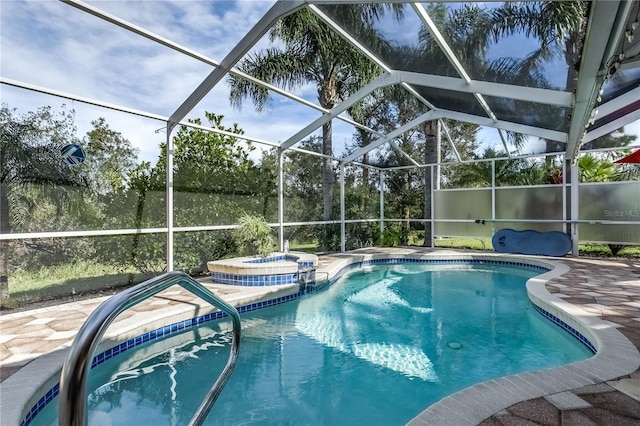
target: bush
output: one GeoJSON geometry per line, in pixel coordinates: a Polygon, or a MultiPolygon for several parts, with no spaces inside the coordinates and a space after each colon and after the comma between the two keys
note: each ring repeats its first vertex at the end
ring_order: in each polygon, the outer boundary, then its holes
{"type": "Polygon", "coordinates": [[[239,219],[239,227],[233,230],[233,234],[241,254],[248,254],[252,256],[259,255],[265,257],[271,254],[276,249],[276,244],[272,234],[272,231],[265,219],[261,216],[254,216],[246,214],[239,219]]]}

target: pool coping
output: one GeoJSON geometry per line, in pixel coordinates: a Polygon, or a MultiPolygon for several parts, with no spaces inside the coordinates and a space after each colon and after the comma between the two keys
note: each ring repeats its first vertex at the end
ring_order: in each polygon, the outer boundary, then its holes
{"type": "MultiPolygon", "coordinates": [[[[317,278],[321,286],[332,282],[355,263],[389,258],[400,259],[412,259],[503,260],[510,263],[522,263],[554,269],[528,281],[527,286],[530,300],[545,311],[582,332],[598,349],[598,353],[587,360],[555,368],[503,377],[477,384],[450,395],[431,405],[409,422],[410,425],[475,425],[498,412],[516,403],[617,378],[632,373],[640,364],[640,354],[635,346],[612,325],[549,293],[545,286],[548,281],[563,275],[571,269],[558,258],[542,258],[494,253],[468,253],[452,250],[423,251],[395,249],[363,249],[347,253],[325,256],[319,265],[317,278]]],[[[0,384],[0,410],[4,422],[18,425],[24,418],[25,412],[37,399],[35,394],[40,390],[49,388],[59,381],[56,373],[60,371],[71,341],[55,350],[37,358],[0,384]]],[[[274,292],[280,291],[272,286],[266,288],[266,293],[260,296],[255,292],[261,288],[251,287],[254,292],[248,297],[254,300],[272,297],[274,292]]],[[[236,298],[234,305],[242,304],[246,300],[236,298]]]]}
{"type": "Polygon", "coordinates": [[[463,389],[445,397],[430,406],[406,424],[410,426],[456,426],[477,425],[497,413],[517,403],[615,379],[632,373],[640,367],[640,353],[634,344],[613,325],[565,301],[549,292],[546,287],[547,282],[568,272],[571,268],[559,260],[542,259],[538,261],[554,266],[552,270],[527,280],[527,291],[531,302],[586,335],[597,349],[597,353],[588,359],[557,367],[506,376],[482,382],[463,389]]]}
{"type": "MultiPolygon", "coordinates": [[[[39,356],[5,380],[0,383],[0,412],[2,424],[21,425],[29,411],[40,401],[42,393],[53,388],[60,380],[60,373],[72,343],[70,340],[46,354],[39,356]]],[[[195,309],[200,315],[218,310],[203,301],[199,300],[192,304],[180,304],[145,312],[147,321],[142,324],[137,316],[120,321],[116,320],[111,326],[96,350],[96,354],[115,344],[129,339],[163,326],[189,317],[195,309]]],[[[226,302],[237,308],[259,302],[286,297],[299,291],[299,284],[277,286],[245,287],[210,283],[211,279],[207,278],[202,283],[209,287],[214,286],[239,290],[238,294],[223,298],[226,302]]],[[[53,311],[55,307],[42,308],[42,311],[53,311]]],[[[25,314],[21,312],[13,315],[21,316],[25,314]]],[[[110,297],[99,298],[103,301],[110,297]]]]}

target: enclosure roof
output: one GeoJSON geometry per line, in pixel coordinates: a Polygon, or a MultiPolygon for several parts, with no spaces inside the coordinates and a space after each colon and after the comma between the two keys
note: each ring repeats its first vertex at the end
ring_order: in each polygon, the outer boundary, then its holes
{"type": "MultiPolygon", "coordinates": [[[[93,5],[73,0],[62,0],[66,4],[204,63],[214,68],[167,118],[169,130],[182,123],[199,102],[230,76],[248,80],[271,92],[282,95],[306,108],[315,108],[321,115],[311,122],[302,123],[298,132],[275,144],[284,150],[292,147],[331,120],[338,119],[375,134],[374,142],[340,158],[342,162],[358,161],[365,153],[387,143],[394,144],[394,138],[428,121],[447,119],[498,129],[507,153],[509,136],[520,134],[558,143],[569,158],[574,158],[585,144],[640,118],[640,54],[639,1],[596,0],[584,2],[584,16],[578,16],[573,32],[559,30],[558,14],[555,22],[544,22],[534,16],[542,9],[578,3],[565,1],[537,2],[512,2],[511,21],[498,19],[508,2],[434,2],[368,1],[386,7],[385,13],[366,22],[354,18],[350,8],[362,2],[327,0],[277,0],[251,28],[237,28],[243,35],[219,61],[184,47],[151,31],[104,11],[93,5]],[[238,68],[280,19],[305,8],[350,43],[378,68],[378,76],[369,81],[360,81],[359,88],[329,110],[266,82],[249,76],[238,68]],[[383,134],[349,116],[349,108],[381,89],[398,86],[421,105],[412,117],[397,123],[395,130],[383,134]],[[528,19],[521,18],[524,12],[531,13],[528,19]]],[[[27,85],[2,76],[2,83],[31,88],[27,85]]]]}
{"type": "MultiPolygon", "coordinates": [[[[307,7],[383,69],[382,75],[283,143],[282,147],[287,148],[377,88],[399,83],[406,88],[407,96],[417,97],[430,111],[346,157],[343,161],[354,160],[382,143],[389,142],[398,134],[427,120],[447,118],[562,142],[568,159],[576,156],[582,144],[638,118],[640,91],[640,36],[636,36],[640,3],[636,1],[587,1],[586,19],[575,48],[581,51],[573,57],[566,51],[570,35],[562,33],[559,46],[568,63],[560,63],[542,55],[540,59],[542,73],[550,78],[532,78],[512,72],[498,72],[494,66],[497,61],[486,57],[474,58],[464,40],[456,39],[457,28],[447,27],[448,22],[431,16],[430,11],[439,11],[434,3],[373,2],[378,3],[397,3],[418,17],[421,25],[416,31],[402,34],[403,40],[393,39],[399,35],[391,33],[382,21],[374,23],[378,38],[370,39],[358,34],[362,23],[351,20],[350,1],[280,1],[251,29],[221,63],[226,65],[216,68],[171,117],[171,122],[176,123],[192,108],[281,16],[294,12],[302,6],[307,7]],[[558,81],[550,81],[558,73],[565,78],[558,81]],[[425,56],[425,49],[433,53],[425,56]]],[[[519,52],[499,52],[507,48],[506,37],[499,37],[494,53],[499,59],[510,58],[519,52]]],[[[440,1],[459,8],[460,3],[440,1]]],[[[544,47],[540,40],[534,40],[540,50],[544,47]]]]}

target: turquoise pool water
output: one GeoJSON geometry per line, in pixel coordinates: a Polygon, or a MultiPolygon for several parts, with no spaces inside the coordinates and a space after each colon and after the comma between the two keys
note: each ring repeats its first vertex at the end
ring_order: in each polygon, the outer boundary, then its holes
{"type": "MultiPolygon", "coordinates": [[[[209,416],[207,424],[214,425],[302,425],[404,424],[432,403],[459,389],[491,378],[563,364],[591,357],[591,352],[573,337],[537,313],[526,297],[525,281],[538,273],[512,267],[474,264],[435,265],[400,264],[373,266],[355,269],[324,290],[289,303],[243,315],[243,334],[237,368],[209,416]]],[[[224,365],[229,350],[230,324],[222,322],[207,325],[111,359],[90,372],[89,386],[93,391],[89,397],[90,425],[185,425],[224,365]]],[[[56,424],[56,404],[49,404],[32,424],[56,424]]]]}

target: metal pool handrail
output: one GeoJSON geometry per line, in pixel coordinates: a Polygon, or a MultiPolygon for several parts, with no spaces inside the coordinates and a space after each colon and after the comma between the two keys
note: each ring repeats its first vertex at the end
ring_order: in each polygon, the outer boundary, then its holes
{"type": "Polygon", "coordinates": [[[236,309],[219,298],[215,294],[183,272],[174,271],[166,273],[130,288],[110,298],[103,303],[88,317],[75,338],[61,372],[59,395],[59,426],[86,426],[88,419],[86,404],[86,379],[96,349],[108,327],[119,314],[135,305],[176,284],[228,314],[233,319],[233,336],[230,354],[227,363],[188,425],[201,425],[227,382],[237,362],[240,339],[240,318],[236,309]]]}

